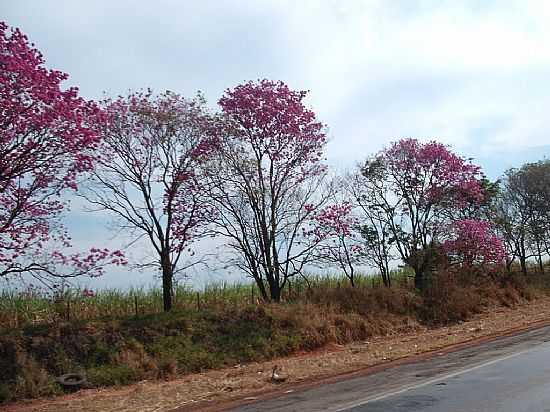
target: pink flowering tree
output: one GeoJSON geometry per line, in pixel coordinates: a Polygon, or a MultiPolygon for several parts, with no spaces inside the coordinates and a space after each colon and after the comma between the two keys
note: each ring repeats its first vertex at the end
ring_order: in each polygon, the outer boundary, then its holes
{"type": "Polygon", "coordinates": [[[481,180],[483,176],[479,167],[450,151],[447,146],[433,141],[424,143],[414,139],[403,139],[394,143],[371,159],[367,160],[359,170],[356,177],[359,184],[355,199],[361,207],[374,213],[390,234],[388,242],[402,260],[415,271],[415,286],[421,290],[424,286],[424,281],[433,269],[437,259],[437,244],[449,221],[456,219],[457,212],[469,207],[473,204],[482,202],[485,196],[481,180]]]}
{"type": "Polygon", "coordinates": [[[442,249],[447,256],[451,264],[471,269],[479,269],[487,271],[491,273],[503,266],[506,261],[507,255],[503,241],[497,236],[493,230],[490,222],[482,220],[469,219],[457,220],[451,224],[442,244],[442,249]]]}
{"type": "Polygon", "coordinates": [[[104,102],[104,107],[110,121],[102,130],[103,140],[98,150],[98,165],[91,173],[83,195],[96,209],[109,213],[115,218],[115,225],[130,238],[131,243],[143,240],[151,255],[145,261],[135,264],[141,268],[155,268],[161,272],[163,293],[164,311],[171,311],[174,276],[201,261],[190,259],[193,252],[190,247],[193,241],[200,238],[211,209],[205,200],[203,184],[198,170],[215,146],[215,135],[209,131],[213,123],[205,108],[205,101],[200,95],[192,100],[171,92],[155,95],[151,91],[131,93],[127,96],[104,102]]]}
{"type": "Polygon", "coordinates": [[[45,284],[50,277],[74,277],[84,275],[101,275],[105,265],[111,263],[120,264],[124,262],[120,252],[107,252],[98,254],[95,250],[82,254],[64,254],[70,246],[70,239],[60,220],[67,203],[62,196],[67,191],[77,190],[77,176],[92,169],[94,164],[94,152],[101,140],[97,125],[105,121],[102,111],[94,103],[80,98],[76,88],[62,89],[60,84],[69,77],[64,73],[46,68],[41,54],[19,29],[9,29],[5,23],[0,22],[0,276],[29,274],[45,284]]]}
{"type": "Polygon", "coordinates": [[[313,259],[315,243],[310,237],[304,235],[303,230],[319,208],[327,202],[330,193],[326,189],[326,167],[321,163],[326,140],[324,126],[304,103],[306,91],[293,91],[285,83],[266,80],[241,84],[226,92],[220,101],[224,123],[219,125],[219,132],[224,135],[217,153],[208,165],[209,188],[212,202],[216,210],[215,233],[223,236],[229,240],[228,245],[232,251],[231,263],[245,271],[255,280],[264,299],[280,301],[281,292],[291,277],[303,274],[303,267],[313,259]]]}
{"type": "Polygon", "coordinates": [[[313,227],[309,236],[314,236],[314,242],[317,243],[316,249],[316,263],[319,264],[334,266],[341,270],[349,280],[352,287],[355,287],[355,269],[356,265],[361,263],[365,254],[364,245],[359,242],[360,235],[357,230],[359,224],[359,220],[353,213],[353,205],[348,202],[343,202],[339,204],[332,204],[321,209],[312,217],[313,221],[313,227]]]}

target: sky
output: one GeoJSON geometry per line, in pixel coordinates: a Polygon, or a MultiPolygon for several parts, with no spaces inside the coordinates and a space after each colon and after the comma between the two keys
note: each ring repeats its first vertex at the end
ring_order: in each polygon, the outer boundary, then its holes
{"type": "MultiPolygon", "coordinates": [[[[307,103],[328,127],[330,139],[326,152],[328,163],[338,170],[347,169],[392,141],[404,137],[440,140],[482,166],[489,177],[496,179],[505,169],[550,156],[550,125],[546,113],[550,105],[550,2],[533,0],[433,1],[429,0],[315,1],[256,0],[146,1],[13,0],[0,2],[0,19],[23,30],[44,54],[47,66],[70,74],[67,86],[78,86],[83,96],[92,99],[123,94],[130,90],[150,87],[157,91],[170,90],[189,96],[201,89],[214,109],[223,91],[245,81],[266,78],[285,81],[291,88],[310,91],[307,103]]],[[[76,203],[67,219],[76,247],[118,244],[104,216],[90,214],[76,203]]],[[[153,284],[151,274],[116,269],[99,280],[87,281],[91,287],[125,287],[131,284],[153,284]]],[[[195,285],[225,278],[238,279],[238,275],[214,268],[192,280],[195,285]]]]}

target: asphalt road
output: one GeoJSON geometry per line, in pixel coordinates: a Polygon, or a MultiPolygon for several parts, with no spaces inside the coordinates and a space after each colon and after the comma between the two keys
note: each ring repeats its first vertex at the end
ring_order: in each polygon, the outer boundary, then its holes
{"type": "Polygon", "coordinates": [[[416,363],[395,367],[376,374],[351,379],[310,389],[306,391],[291,393],[282,397],[246,405],[231,410],[235,412],[314,411],[349,412],[386,412],[409,411],[436,412],[479,412],[483,411],[512,412],[537,412],[550,411],[550,326],[516,336],[504,338],[472,348],[465,349],[416,363]]]}

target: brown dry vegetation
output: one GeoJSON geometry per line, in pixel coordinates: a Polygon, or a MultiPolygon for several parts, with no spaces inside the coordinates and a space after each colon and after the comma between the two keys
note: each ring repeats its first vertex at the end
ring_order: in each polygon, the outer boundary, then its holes
{"type": "Polygon", "coordinates": [[[302,382],[320,381],[325,377],[345,373],[388,361],[431,350],[439,350],[450,345],[486,336],[494,336],[509,330],[550,320],[550,298],[539,293],[530,301],[508,292],[512,296],[518,299],[517,303],[508,302],[506,306],[499,306],[497,301],[507,294],[500,291],[494,306],[486,307],[482,313],[473,316],[470,320],[446,326],[432,327],[411,321],[407,329],[399,328],[385,336],[377,336],[345,345],[329,344],[315,351],[300,353],[273,361],[253,362],[184,376],[166,381],[145,380],[124,387],[111,389],[106,388],[90,389],[48,400],[28,401],[4,406],[8,412],[30,411],[37,412],[64,412],[79,410],[88,412],[127,411],[168,411],[180,406],[184,409],[204,410],[205,406],[248,397],[255,397],[275,389],[283,392],[294,389],[302,382]],[[274,362],[290,375],[287,384],[274,386],[269,380],[270,372],[274,362]]]}
{"type": "Polygon", "coordinates": [[[198,311],[177,311],[173,313],[99,320],[85,320],[28,326],[24,328],[7,330],[0,335],[0,397],[5,402],[21,399],[62,394],[62,389],[55,381],[55,377],[68,372],[85,372],[91,387],[122,385],[145,380],[163,379],[253,362],[261,362],[294,354],[315,351],[333,344],[342,345],[383,336],[405,336],[425,328],[465,320],[489,308],[516,306],[540,296],[546,289],[539,285],[535,287],[520,276],[498,284],[487,279],[473,283],[439,277],[422,297],[407,287],[379,288],[320,287],[309,291],[307,299],[284,304],[236,305],[219,305],[198,311]]]}

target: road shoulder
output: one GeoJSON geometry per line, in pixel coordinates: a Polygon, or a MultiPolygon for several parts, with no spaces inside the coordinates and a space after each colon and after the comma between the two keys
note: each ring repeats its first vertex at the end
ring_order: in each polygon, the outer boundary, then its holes
{"type": "Polygon", "coordinates": [[[219,411],[261,399],[273,398],[291,391],[299,391],[325,384],[375,373],[400,365],[413,362],[490,341],[504,335],[511,335],[550,324],[550,297],[542,297],[514,308],[490,308],[466,322],[446,327],[434,328],[415,328],[410,333],[374,337],[370,340],[343,346],[332,345],[322,350],[267,362],[253,363],[186,376],[166,382],[146,381],[120,388],[86,390],[53,399],[17,403],[7,406],[6,412],[32,411],[37,412],[65,412],[77,410],[86,412],[129,411],[219,411]],[[270,380],[273,365],[278,365],[288,376],[287,383],[273,384],[270,380]]]}

